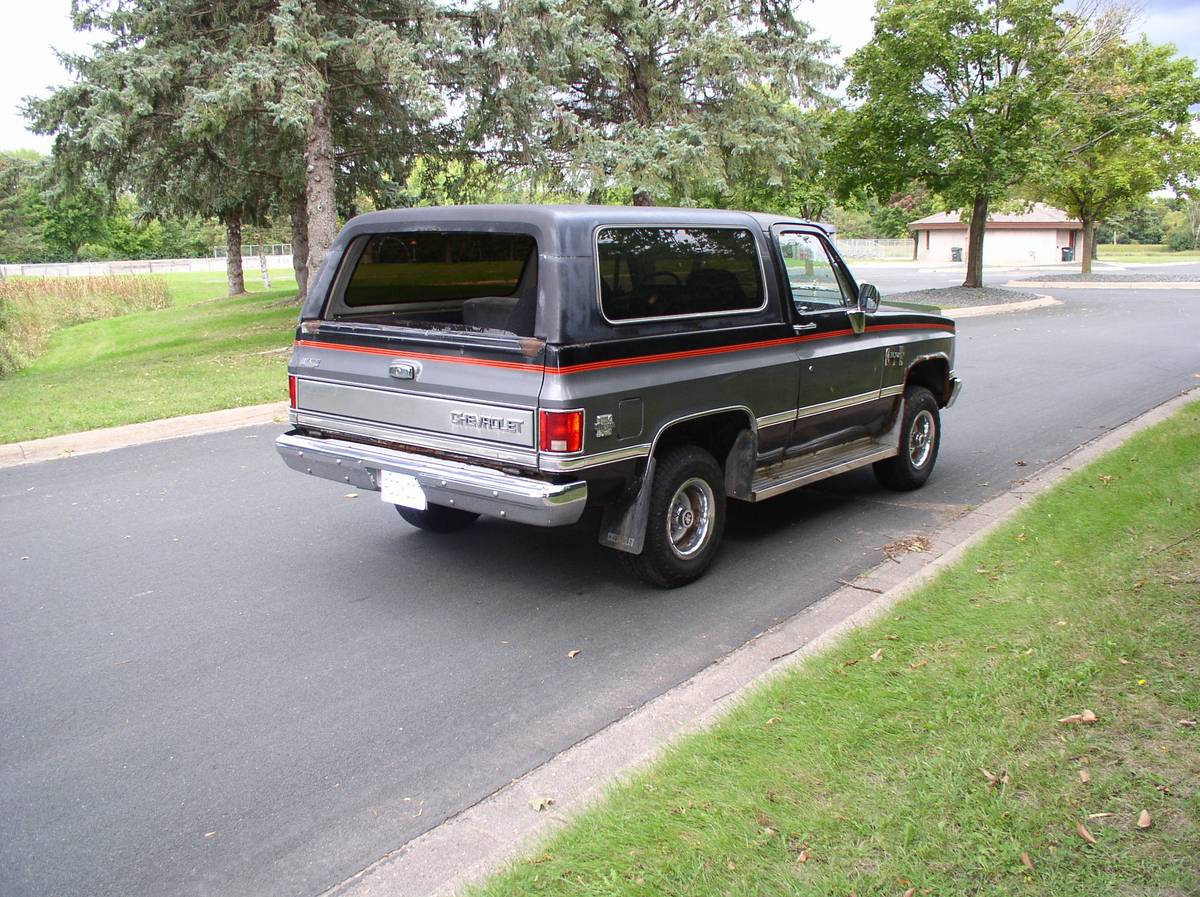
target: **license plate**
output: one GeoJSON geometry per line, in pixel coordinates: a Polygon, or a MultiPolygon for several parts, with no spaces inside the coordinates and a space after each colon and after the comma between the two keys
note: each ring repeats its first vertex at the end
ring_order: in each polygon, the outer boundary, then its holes
{"type": "Polygon", "coordinates": [[[427,507],[427,501],[424,492],[417,479],[412,476],[382,469],[380,479],[380,488],[381,498],[384,502],[424,511],[427,507]]]}

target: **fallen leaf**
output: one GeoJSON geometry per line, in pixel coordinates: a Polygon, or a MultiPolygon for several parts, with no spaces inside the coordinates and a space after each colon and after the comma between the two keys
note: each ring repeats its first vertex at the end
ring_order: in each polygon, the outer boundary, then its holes
{"type": "Polygon", "coordinates": [[[798,864],[803,864],[808,862],[810,858],[807,849],[802,849],[797,857],[796,862],[798,864]]]}
{"type": "Polygon", "coordinates": [[[1128,665],[1132,662],[1122,657],[1119,657],[1118,662],[1122,665],[1128,665]]]}
{"type": "Polygon", "coordinates": [[[988,771],[987,769],[980,767],[980,770],[988,781],[990,787],[999,783],[999,777],[988,771]]]}
{"type": "Polygon", "coordinates": [[[529,801],[529,804],[532,809],[538,812],[541,812],[546,810],[556,802],[553,798],[540,798],[529,801]]]}
{"type": "Polygon", "coordinates": [[[569,659],[573,659],[581,653],[581,649],[574,649],[570,651],[566,655],[569,659]]]}
{"type": "Polygon", "coordinates": [[[885,635],[885,639],[888,640],[895,641],[899,640],[899,636],[888,634],[890,635],[885,635]]]}
{"type": "Polygon", "coordinates": [[[1063,620],[1060,620],[1056,622],[1056,626],[1064,627],[1068,625],[1067,621],[1063,620]]]}
{"type": "Polygon", "coordinates": [[[1084,825],[1083,823],[1077,821],[1076,826],[1076,830],[1080,837],[1088,843],[1094,845],[1098,843],[1096,838],[1092,834],[1084,825]]]}
{"type": "Polygon", "coordinates": [[[1026,539],[1026,535],[1023,531],[1014,537],[1016,542],[1024,542],[1026,539]]]}
{"type": "Polygon", "coordinates": [[[915,897],[916,891],[916,887],[910,887],[903,893],[902,897],[915,897]]]}
{"type": "Polygon", "coordinates": [[[1111,484],[1115,477],[1111,475],[1099,474],[1098,478],[1102,483],[1103,485],[1107,486],[1111,484]]]}
{"type": "Polygon", "coordinates": [[[1087,770],[1081,769],[1078,772],[1079,778],[1082,783],[1086,784],[1090,783],[1090,775],[1087,770]]]}
{"type": "Polygon", "coordinates": [[[910,669],[918,669],[925,666],[930,662],[927,658],[921,660],[914,663],[909,664],[910,669]]]}
{"type": "Polygon", "coordinates": [[[871,660],[878,661],[882,659],[884,653],[884,649],[880,648],[870,655],[871,660]]]}
{"type": "Polygon", "coordinates": [[[1034,869],[1034,864],[1030,856],[1027,852],[1022,852],[1020,855],[1020,859],[1023,865],[1030,869],[1034,869]]]}
{"type": "Polygon", "coordinates": [[[773,725],[781,720],[779,717],[771,717],[766,721],[765,725],[773,725]]]}
{"type": "Polygon", "coordinates": [[[1089,709],[1085,709],[1080,713],[1067,716],[1058,720],[1059,723],[1071,725],[1078,724],[1094,724],[1098,719],[1095,713],[1089,709]]]}
{"type": "Polygon", "coordinates": [[[736,864],[731,860],[727,860],[727,868],[732,871],[737,869],[736,864]]]}
{"type": "Polygon", "coordinates": [[[1138,816],[1136,824],[1138,828],[1143,830],[1151,828],[1153,823],[1150,815],[1147,810],[1143,809],[1138,816]]]}

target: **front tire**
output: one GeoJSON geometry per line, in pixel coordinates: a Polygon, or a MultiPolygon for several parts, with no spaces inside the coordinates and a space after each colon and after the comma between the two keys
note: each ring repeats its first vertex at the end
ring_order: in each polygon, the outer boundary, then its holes
{"type": "Polygon", "coordinates": [[[921,487],[928,479],[934,467],[940,445],[940,418],[938,404],[932,393],[923,386],[911,386],[904,394],[903,418],[901,424],[898,456],[874,464],[874,470],[877,480],[886,487],[898,491],[910,491],[921,487]]]}
{"type": "Polygon", "coordinates": [[[624,562],[631,571],[645,581],[661,588],[674,588],[694,581],[704,573],[713,561],[721,543],[725,522],[726,502],[723,471],[710,453],[696,446],[682,446],[666,452],[656,463],[643,551],[640,555],[621,554],[624,562]]]}
{"type": "Polygon", "coordinates": [[[426,509],[420,510],[399,505],[395,506],[398,513],[404,520],[416,528],[435,533],[449,533],[461,530],[473,524],[479,518],[479,514],[436,504],[429,504],[426,509]]]}

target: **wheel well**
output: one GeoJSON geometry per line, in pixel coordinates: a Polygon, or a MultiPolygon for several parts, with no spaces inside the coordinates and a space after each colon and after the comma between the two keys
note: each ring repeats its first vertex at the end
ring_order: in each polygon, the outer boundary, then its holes
{"type": "Polygon", "coordinates": [[[949,365],[945,358],[937,357],[922,360],[910,367],[907,373],[905,385],[919,385],[929,389],[937,401],[940,408],[944,407],[950,396],[949,365]]]}
{"type": "Polygon", "coordinates": [[[708,450],[723,468],[728,454],[740,432],[746,429],[753,429],[748,413],[740,410],[729,410],[673,423],[661,432],[656,442],[654,452],[656,456],[673,447],[687,444],[700,446],[708,450]]]}

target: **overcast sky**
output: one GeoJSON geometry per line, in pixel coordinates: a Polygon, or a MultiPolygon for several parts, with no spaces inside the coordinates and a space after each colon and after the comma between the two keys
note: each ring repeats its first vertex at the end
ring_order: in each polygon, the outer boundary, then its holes
{"type": "MultiPolygon", "coordinates": [[[[45,94],[48,88],[64,82],[67,76],[56,59],[54,49],[72,52],[87,49],[91,36],[73,31],[69,17],[70,0],[27,0],[9,5],[0,35],[0,149],[31,148],[48,151],[51,139],[29,133],[18,111],[23,96],[45,94]]],[[[874,0],[807,0],[799,6],[801,15],[813,25],[818,35],[829,37],[846,52],[852,51],[870,38],[874,0]]],[[[1137,27],[1157,43],[1173,42],[1186,55],[1200,59],[1200,0],[1146,0],[1142,19],[1137,27]]]]}

